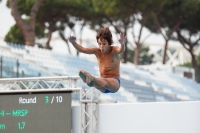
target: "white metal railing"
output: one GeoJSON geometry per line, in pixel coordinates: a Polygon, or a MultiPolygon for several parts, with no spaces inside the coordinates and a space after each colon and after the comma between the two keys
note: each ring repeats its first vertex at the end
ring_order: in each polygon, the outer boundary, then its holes
{"type": "Polygon", "coordinates": [[[50,91],[51,90],[71,90],[75,91],[76,90],[80,90],[80,88],[81,82],[79,77],[75,76],[70,77],[68,76],[61,76],[59,77],[40,77],[22,78],[8,78],[0,79],[0,91],[3,92],[8,91],[6,92],[20,91],[20,90],[27,91],[46,90],[50,91]]]}

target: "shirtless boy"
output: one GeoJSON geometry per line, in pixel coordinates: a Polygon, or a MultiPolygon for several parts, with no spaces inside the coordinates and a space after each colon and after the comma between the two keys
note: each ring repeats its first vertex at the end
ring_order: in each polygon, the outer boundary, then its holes
{"type": "Polygon", "coordinates": [[[87,54],[93,54],[97,57],[100,73],[100,78],[92,76],[92,75],[84,70],[79,70],[79,75],[83,81],[84,82],[89,86],[92,87],[92,86],[104,93],[114,93],[118,91],[120,87],[120,56],[119,54],[124,52],[125,48],[125,44],[126,38],[123,34],[120,34],[120,38],[118,40],[121,45],[120,47],[116,46],[110,46],[113,44],[112,35],[108,27],[106,27],[100,29],[97,34],[96,39],[99,47],[97,48],[86,48],[76,43],[76,38],[75,36],[71,36],[70,35],[69,40],[78,51],[87,54]]]}

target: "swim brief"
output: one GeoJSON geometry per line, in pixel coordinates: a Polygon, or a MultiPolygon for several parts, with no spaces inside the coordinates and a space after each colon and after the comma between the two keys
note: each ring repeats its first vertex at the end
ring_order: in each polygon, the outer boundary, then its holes
{"type": "MultiPolygon", "coordinates": [[[[109,91],[111,90],[106,89],[105,88],[105,92],[102,93],[116,93],[114,92],[109,91]]],[[[119,83],[119,88],[120,86],[120,79],[118,78],[114,78],[117,79],[119,83]]]]}

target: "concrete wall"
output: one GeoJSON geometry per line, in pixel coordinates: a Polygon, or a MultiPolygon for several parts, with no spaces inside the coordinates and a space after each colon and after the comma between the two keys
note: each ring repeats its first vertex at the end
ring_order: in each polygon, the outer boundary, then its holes
{"type": "MultiPolygon", "coordinates": [[[[99,107],[99,126],[98,124],[99,133],[156,133],[200,133],[200,102],[163,102],[161,103],[142,103],[120,104],[100,104],[99,107]]],[[[79,119],[75,113],[79,112],[79,107],[73,107],[72,114],[73,112],[72,119],[72,126],[74,129],[74,133],[78,132],[80,127],[78,125],[79,119]]]]}

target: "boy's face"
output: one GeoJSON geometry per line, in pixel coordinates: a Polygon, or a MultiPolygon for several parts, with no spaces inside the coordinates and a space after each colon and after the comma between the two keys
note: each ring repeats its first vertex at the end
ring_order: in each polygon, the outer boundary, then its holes
{"type": "Polygon", "coordinates": [[[110,49],[111,45],[109,45],[107,40],[103,38],[99,38],[98,40],[98,44],[99,48],[100,49],[102,53],[108,53],[110,49]]]}

